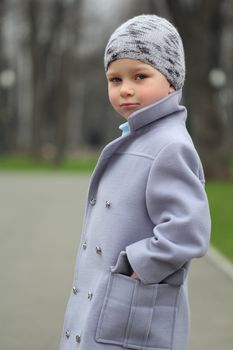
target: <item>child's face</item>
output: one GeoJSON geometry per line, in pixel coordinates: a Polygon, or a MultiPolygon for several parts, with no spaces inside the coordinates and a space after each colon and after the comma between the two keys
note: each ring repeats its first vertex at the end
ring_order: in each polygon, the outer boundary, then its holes
{"type": "Polygon", "coordinates": [[[176,89],[172,86],[168,81],[164,75],[150,65],[137,60],[127,59],[120,59],[112,62],[110,65],[107,72],[108,88],[109,99],[113,107],[119,114],[128,119],[131,114],[136,111],[163,98],[176,89]]]}

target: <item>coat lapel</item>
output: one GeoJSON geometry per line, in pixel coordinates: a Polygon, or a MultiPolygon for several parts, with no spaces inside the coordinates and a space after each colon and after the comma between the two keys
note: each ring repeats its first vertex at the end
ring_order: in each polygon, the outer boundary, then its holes
{"type": "Polygon", "coordinates": [[[130,131],[130,133],[124,136],[121,136],[109,143],[102,151],[93,173],[91,177],[90,182],[88,193],[88,201],[94,196],[102,173],[108,162],[108,161],[122,143],[134,136],[135,132],[139,129],[146,125],[151,123],[163,117],[182,110],[185,110],[185,107],[179,105],[182,95],[182,90],[178,90],[155,103],[145,107],[133,113],[128,120],[130,131]]]}
{"type": "Polygon", "coordinates": [[[101,174],[105,168],[108,162],[111,157],[122,144],[123,143],[127,140],[132,137],[131,133],[128,134],[124,136],[121,136],[111,142],[107,145],[105,147],[102,151],[95,168],[92,174],[88,191],[88,200],[90,200],[97,193],[95,193],[98,186],[98,183],[100,179],[101,175],[101,174]]]}

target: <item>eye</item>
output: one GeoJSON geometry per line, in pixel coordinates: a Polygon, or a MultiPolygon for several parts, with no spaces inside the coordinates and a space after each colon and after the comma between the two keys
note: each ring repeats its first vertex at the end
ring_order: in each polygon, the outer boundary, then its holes
{"type": "Polygon", "coordinates": [[[137,74],[135,78],[135,80],[143,80],[148,77],[144,74],[137,74]]]}
{"type": "Polygon", "coordinates": [[[109,81],[113,83],[118,83],[122,81],[122,79],[118,77],[113,77],[109,78],[109,81]]]}

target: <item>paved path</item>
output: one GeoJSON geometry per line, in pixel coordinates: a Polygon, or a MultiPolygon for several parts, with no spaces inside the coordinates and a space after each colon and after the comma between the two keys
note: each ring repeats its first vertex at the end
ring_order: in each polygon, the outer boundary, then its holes
{"type": "MultiPolygon", "coordinates": [[[[76,253],[80,236],[88,178],[84,175],[44,174],[8,174],[0,173],[0,236],[1,240],[0,255],[0,350],[54,350],[58,349],[65,308],[71,286],[76,253]]],[[[192,330],[190,350],[229,350],[233,348],[233,281],[229,278],[206,257],[193,262],[190,280],[190,293],[192,316],[192,330]]]]}

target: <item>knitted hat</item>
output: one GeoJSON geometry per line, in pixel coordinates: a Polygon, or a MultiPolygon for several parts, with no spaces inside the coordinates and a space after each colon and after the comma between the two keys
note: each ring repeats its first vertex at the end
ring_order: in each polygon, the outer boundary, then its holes
{"type": "Polygon", "coordinates": [[[152,66],[162,73],[173,86],[177,90],[183,87],[185,76],[185,64],[182,40],[176,28],[167,20],[155,15],[141,15],[130,19],[116,29],[111,36],[106,46],[104,59],[105,71],[107,71],[110,63],[115,60],[125,58],[139,60],[152,66]]]}

